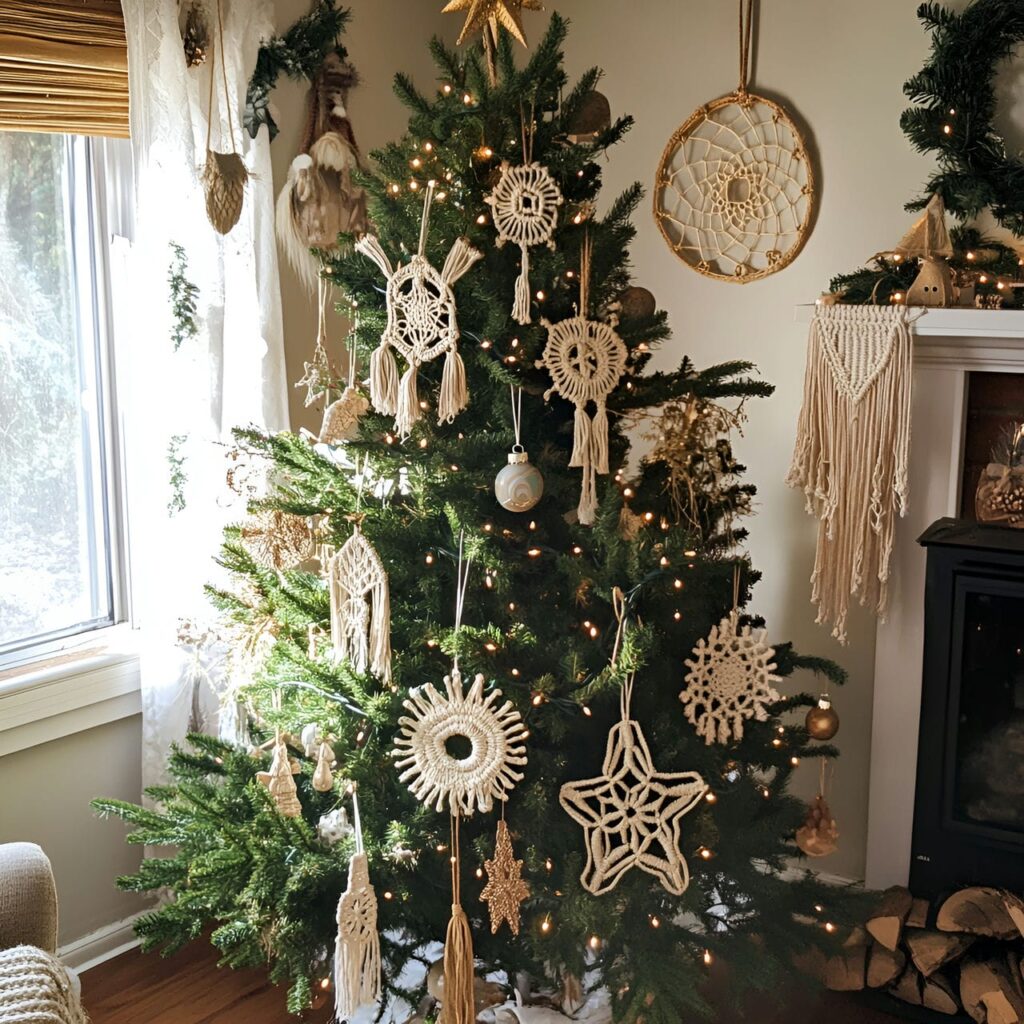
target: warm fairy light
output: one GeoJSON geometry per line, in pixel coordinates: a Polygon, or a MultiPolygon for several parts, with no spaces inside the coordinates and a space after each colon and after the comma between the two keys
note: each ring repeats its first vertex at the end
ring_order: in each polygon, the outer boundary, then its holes
{"type": "Polygon", "coordinates": [[[642,352],[646,352],[650,349],[646,342],[642,342],[637,346],[637,350],[642,352]]]}
{"type": "Polygon", "coordinates": [[[384,899],[389,901],[393,899],[393,893],[390,891],[386,891],[382,894],[384,899]]]}
{"type": "Polygon", "coordinates": [[[552,925],[549,914],[542,922],[540,927],[542,933],[546,934],[550,932],[552,925]]]}
{"type": "Polygon", "coordinates": [[[435,198],[439,201],[443,201],[447,197],[447,193],[443,190],[437,192],[435,198]]]}
{"type": "Polygon", "coordinates": [[[575,277],[575,273],[572,269],[565,271],[565,277],[571,280],[575,277]]]}
{"type": "Polygon", "coordinates": [[[541,553],[541,548],[533,547],[527,550],[527,554],[532,558],[538,557],[541,553]]]}
{"type": "Polygon", "coordinates": [[[979,278],[980,283],[984,284],[988,282],[988,278],[986,274],[981,274],[979,278]]]}
{"type": "Polygon", "coordinates": [[[427,553],[425,557],[425,563],[430,566],[434,561],[434,557],[432,553],[427,553]]]}
{"type": "Polygon", "coordinates": [[[824,926],[827,933],[831,934],[835,932],[836,928],[835,924],[831,922],[826,922],[824,926]]]}
{"type": "Polygon", "coordinates": [[[358,745],[363,743],[365,739],[365,731],[361,729],[357,734],[355,738],[356,744],[358,745]]]}
{"type": "Polygon", "coordinates": [[[553,862],[550,857],[545,859],[545,867],[548,872],[553,871],[553,862]]]}
{"type": "Polygon", "coordinates": [[[482,868],[478,867],[475,872],[475,874],[478,879],[482,879],[484,875],[484,872],[482,868]]]}
{"type": "Polygon", "coordinates": [[[518,668],[513,668],[511,671],[511,675],[514,677],[518,677],[520,674],[520,672],[518,668]]]}
{"type": "Polygon", "coordinates": [[[596,950],[600,949],[601,943],[600,939],[597,935],[593,935],[588,939],[588,944],[592,950],[596,950]]]}
{"type": "Polygon", "coordinates": [[[684,584],[683,584],[682,580],[678,579],[674,579],[674,588],[678,590],[682,589],[684,584]]]}
{"type": "Polygon", "coordinates": [[[485,339],[480,343],[480,347],[486,350],[492,348],[492,343],[490,339],[485,339]]]}
{"type": "Polygon", "coordinates": [[[949,112],[950,116],[956,116],[956,112],[955,108],[950,108],[949,112]]]}
{"type": "Polygon", "coordinates": [[[413,168],[420,168],[422,165],[422,160],[418,157],[414,157],[410,163],[413,168]]]}
{"type": "Polygon", "coordinates": [[[766,787],[762,787],[762,794],[765,799],[768,799],[770,796],[770,790],[766,787]]]}
{"type": "Polygon", "coordinates": [[[661,923],[659,918],[656,916],[651,916],[650,921],[651,927],[655,928],[655,929],[659,928],[661,923]]]}
{"type": "Polygon", "coordinates": [[[791,765],[795,767],[799,765],[799,757],[793,756],[790,760],[791,765]]]}
{"type": "Polygon", "coordinates": [[[582,548],[578,545],[573,545],[571,550],[573,554],[579,556],[582,552],[582,548]]]}
{"type": "Polygon", "coordinates": [[[430,140],[423,142],[423,148],[427,153],[432,152],[433,148],[433,144],[430,140]]]}
{"type": "Polygon", "coordinates": [[[543,302],[545,299],[545,294],[543,290],[538,290],[536,293],[536,300],[539,302],[543,302]]]}
{"type": "Polygon", "coordinates": [[[659,563],[661,567],[668,567],[670,563],[668,558],[665,556],[661,556],[659,563]]]}
{"type": "Polygon", "coordinates": [[[418,443],[421,449],[426,449],[428,445],[428,440],[422,437],[418,443]]]}
{"type": "Polygon", "coordinates": [[[468,93],[463,94],[463,103],[468,106],[472,104],[472,96],[468,93]]]}
{"type": "Polygon", "coordinates": [[[697,556],[697,551],[692,549],[684,550],[684,556],[688,558],[693,558],[697,556]]]}
{"type": "Polygon", "coordinates": [[[633,386],[632,382],[627,381],[626,385],[626,389],[628,390],[632,390],[633,386]]]}
{"type": "Polygon", "coordinates": [[[822,913],[824,909],[822,905],[820,904],[815,904],[814,906],[814,910],[818,913],[822,913]]]}
{"type": "Polygon", "coordinates": [[[634,497],[634,492],[632,488],[627,486],[623,491],[623,496],[628,499],[634,497]]]}
{"type": "Polygon", "coordinates": [[[539,693],[535,693],[532,698],[532,702],[533,706],[538,707],[544,702],[544,696],[539,693]]]}
{"type": "Polygon", "coordinates": [[[442,87],[442,91],[447,95],[452,92],[452,86],[446,82],[442,87]]]}
{"type": "Polygon", "coordinates": [[[419,187],[419,183],[415,180],[411,180],[408,186],[411,191],[417,191],[419,187]]]}
{"type": "Polygon", "coordinates": [[[327,990],[330,986],[331,982],[329,977],[324,977],[320,982],[320,986],[322,990],[327,990]]]}
{"type": "Polygon", "coordinates": [[[484,524],[482,528],[485,533],[490,533],[493,529],[493,524],[488,522],[484,524]]]}
{"type": "Polygon", "coordinates": [[[450,467],[449,467],[452,472],[458,472],[459,468],[458,465],[454,464],[450,464],[450,467]]]}
{"type": "Polygon", "coordinates": [[[425,400],[420,400],[419,405],[421,410],[425,410],[429,409],[429,403],[425,400]]]}
{"type": "Polygon", "coordinates": [[[446,851],[447,847],[445,844],[441,843],[442,844],[438,844],[436,848],[437,852],[442,853],[446,851]]]}
{"type": "Polygon", "coordinates": [[[395,443],[395,437],[391,434],[389,433],[385,435],[386,444],[391,445],[395,443]]]}
{"type": "Polygon", "coordinates": [[[599,629],[595,626],[591,626],[588,632],[591,639],[596,639],[599,635],[599,629]]]}
{"type": "Polygon", "coordinates": [[[392,194],[398,194],[400,191],[400,186],[393,182],[390,186],[390,190],[392,194]]]}
{"type": "Polygon", "coordinates": [[[583,714],[588,717],[592,717],[593,712],[589,706],[583,705],[582,710],[583,714]]]}
{"type": "Polygon", "coordinates": [[[710,966],[712,964],[713,960],[710,950],[705,949],[703,955],[703,961],[706,966],[710,966]]]}
{"type": "Polygon", "coordinates": [[[706,803],[713,804],[717,802],[717,795],[713,792],[710,791],[706,793],[705,797],[706,803]]]}
{"type": "Polygon", "coordinates": [[[535,520],[531,520],[528,525],[528,529],[532,531],[537,529],[537,525],[535,520]]]}
{"type": "Polygon", "coordinates": [[[497,650],[497,646],[492,642],[487,642],[484,646],[487,651],[492,653],[497,650]]]}
{"type": "Polygon", "coordinates": [[[713,854],[711,850],[705,847],[701,847],[699,851],[699,855],[703,860],[708,861],[712,858],[713,854]]]}
{"type": "Polygon", "coordinates": [[[892,296],[891,301],[894,303],[899,303],[903,301],[903,296],[902,292],[895,292],[892,296]]]}
{"type": "Polygon", "coordinates": [[[432,649],[437,646],[437,641],[433,639],[428,639],[426,642],[427,646],[432,649]]]}
{"type": "Polygon", "coordinates": [[[975,260],[976,256],[973,251],[968,251],[966,254],[966,258],[969,262],[975,260]]]}
{"type": "Polygon", "coordinates": [[[1006,286],[1004,282],[1002,281],[998,281],[996,286],[998,290],[1004,290],[1006,286]]]}
{"type": "Polygon", "coordinates": [[[778,738],[774,738],[772,742],[773,747],[777,748],[781,747],[782,741],[778,738]]]}
{"type": "Polygon", "coordinates": [[[648,511],[643,514],[643,518],[645,522],[649,523],[653,521],[654,515],[652,511],[648,511]]]}
{"type": "Polygon", "coordinates": [[[509,602],[508,607],[508,608],[510,612],[514,612],[516,608],[516,606],[514,602],[509,602]]]}
{"type": "Polygon", "coordinates": [[[577,172],[577,176],[580,178],[584,177],[584,171],[581,169],[577,172]]]}
{"type": "Polygon", "coordinates": [[[682,615],[681,611],[677,610],[673,612],[673,617],[676,622],[681,621],[682,615]]]}
{"type": "Polygon", "coordinates": [[[581,213],[576,213],[573,218],[573,223],[578,225],[583,222],[583,217],[581,213]]]}
{"type": "Polygon", "coordinates": [[[487,223],[487,218],[485,214],[481,214],[477,216],[476,221],[477,225],[483,225],[487,223]]]}
{"type": "Polygon", "coordinates": [[[947,135],[951,135],[953,130],[951,125],[947,124],[943,126],[943,132],[947,135]]]}
{"type": "Polygon", "coordinates": [[[492,575],[488,574],[485,577],[485,585],[487,589],[493,589],[493,579],[492,575]]]}
{"type": "Polygon", "coordinates": [[[504,360],[507,364],[513,364],[517,362],[517,357],[514,355],[507,355],[504,360]]]}
{"type": "Polygon", "coordinates": [[[518,347],[520,342],[518,338],[513,338],[509,346],[514,349],[518,347]]]}

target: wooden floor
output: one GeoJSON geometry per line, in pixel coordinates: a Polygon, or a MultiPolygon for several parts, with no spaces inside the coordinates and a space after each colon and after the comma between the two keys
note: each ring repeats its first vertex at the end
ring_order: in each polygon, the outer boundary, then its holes
{"type": "MultiPolygon", "coordinates": [[[[84,1004],[93,1024],[286,1024],[300,1020],[285,1012],[285,989],[268,985],[263,972],[222,970],[216,967],[216,953],[207,943],[199,941],[169,960],[133,950],[82,975],[84,1004]]],[[[906,1019],[868,1010],[840,996],[811,997],[769,1021],[754,1013],[746,1018],[747,1024],[891,1024],[897,1019],[906,1019]]],[[[330,1006],[308,1012],[301,1020],[314,1024],[328,1024],[331,1018],[330,1006]]]]}

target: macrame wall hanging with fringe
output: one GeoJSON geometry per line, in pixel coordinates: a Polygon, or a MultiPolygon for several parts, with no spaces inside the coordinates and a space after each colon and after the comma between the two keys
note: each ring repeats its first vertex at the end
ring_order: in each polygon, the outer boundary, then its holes
{"type": "MultiPolygon", "coordinates": [[[[209,73],[208,110],[208,123],[205,164],[201,174],[205,195],[207,218],[218,233],[227,235],[238,222],[243,208],[245,188],[249,177],[248,171],[236,147],[233,107],[228,85],[224,53],[224,33],[221,0],[216,0],[217,22],[217,44],[212,49],[212,58],[209,73]],[[226,110],[230,152],[213,151],[211,144],[215,111],[216,75],[219,66],[226,110]]],[[[218,124],[223,124],[218,111],[218,124]]]]}
{"type": "Polygon", "coordinates": [[[654,193],[654,217],[672,251],[688,266],[707,277],[744,284],[783,270],[797,256],[811,231],[815,197],[814,173],[805,143],[791,116],[780,104],[749,91],[755,0],[739,0],[740,78],[737,90],[699,107],[672,135],[663,153],[656,177],[654,193]]]}
{"type": "Polygon", "coordinates": [[[497,231],[496,246],[501,249],[507,241],[519,245],[521,253],[521,270],[516,282],[512,316],[521,326],[531,322],[530,306],[531,302],[529,251],[531,246],[547,245],[551,249],[555,248],[553,237],[563,196],[548,168],[533,161],[534,113],[531,108],[529,123],[521,106],[520,114],[524,164],[516,166],[502,161],[499,179],[492,193],[484,198],[491,207],[494,224],[497,231]]]}
{"type": "Polygon", "coordinates": [[[326,573],[330,600],[332,645],[337,657],[347,661],[357,673],[370,672],[387,685],[391,680],[390,604],[388,577],[379,555],[357,524],[348,540],[327,561],[326,573]]]}
{"type": "Polygon", "coordinates": [[[680,697],[688,720],[707,744],[726,744],[743,739],[745,720],[767,721],[768,707],[781,699],[773,684],[782,681],[775,674],[775,650],[765,642],[767,633],[764,629],[753,631],[749,625],[740,627],[738,606],[740,576],[738,566],[734,575],[733,607],[731,613],[716,626],[712,626],[709,636],[698,641],[691,658],[684,661],[689,670],[686,677],[687,685],[680,697]]]}
{"type": "Polygon", "coordinates": [[[358,84],[358,76],[353,67],[331,52],[314,79],[309,92],[307,125],[299,154],[293,160],[276,204],[276,226],[278,238],[287,259],[305,286],[312,291],[321,270],[321,261],[310,250],[337,251],[339,233],[358,235],[368,230],[366,192],[353,181],[353,173],[360,168],[360,154],[346,109],[350,89],[358,84]]]}
{"type": "Polygon", "coordinates": [[[609,473],[608,454],[609,432],[606,405],[607,396],[614,390],[626,368],[627,348],[611,325],[587,318],[589,287],[591,243],[588,236],[582,247],[580,275],[580,314],[554,324],[542,319],[548,331],[548,339],[541,359],[536,362],[537,368],[546,367],[551,376],[553,386],[544,393],[545,402],[555,393],[575,405],[573,449],[568,465],[584,470],[578,513],[579,522],[584,525],[593,524],[597,508],[596,475],[609,473]],[[595,408],[592,417],[586,409],[591,402],[595,408]]]}
{"type": "Polygon", "coordinates": [[[381,995],[381,959],[377,899],[369,878],[368,861],[364,846],[357,794],[353,786],[352,793],[354,820],[355,851],[349,863],[348,887],[340,898],[337,909],[337,931],[334,968],[336,1020],[347,1021],[361,1007],[377,1002],[381,995]]]}
{"type": "Polygon", "coordinates": [[[812,578],[812,600],[818,607],[817,622],[832,623],[834,636],[844,643],[851,595],[884,619],[887,611],[887,584],[897,515],[907,514],[911,409],[912,365],[911,314],[902,306],[848,305],[818,305],[811,324],[802,408],[799,416],[795,449],[787,483],[804,491],[807,511],[819,519],[816,556],[812,578]]]}
{"type": "Polygon", "coordinates": [[[378,348],[372,353],[370,365],[370,393],[374,408],[383,415],[395,415],[395,428],[401,437],[407,437],[422,414],[416,385],[420,366],[444,354],[445,359],[437,411],[439,424],[450,423],[468,404],[469,396],[464,365],[457,346],[459,335],[453,286],[483,255],[464,238],[456,239],[439,273],[429,262],[425,253],[434,187],[428,184],[425,195],[418,250],[408,263],[395,268],[373,234],[364,235],[356,244],[356,250],[374,261],[386,277],[387,324],[378,348]],[[400,380],[394,352],[399,353],[408,364],[400,380]]]}

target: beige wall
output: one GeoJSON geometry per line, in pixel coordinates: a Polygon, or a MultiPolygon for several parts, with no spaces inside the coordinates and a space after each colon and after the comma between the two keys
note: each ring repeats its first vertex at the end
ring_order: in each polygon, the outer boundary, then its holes
{"type": "Polygon", "coordinates": [[[3,796],[0,802],[0,842],[25,841],[38,843],[50,857],[57,884],[59,907],[59,943],[63,945],[127,917],[144,908],[142,899],[116,890],[114,878],[137,870],[142,850],[124,844],[125,827],[117,821],[104,821],[95,816],[88,803],[99,796],[137,802],[141,787],[141,719],[137,715],[1,757],[0,761],[3,796]]]}

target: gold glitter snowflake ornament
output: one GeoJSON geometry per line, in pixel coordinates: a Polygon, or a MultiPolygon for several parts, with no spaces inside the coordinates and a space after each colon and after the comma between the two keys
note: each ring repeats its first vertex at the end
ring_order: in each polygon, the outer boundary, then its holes
{"type": "Polygon", "coordinates": [[[768,717],[767,707],[781,699],[773,684],[782,681],[775,674],[775,650],[765,642],[766,630],[752,631],[749,626],[738,628],[738,612],[734,611],[711,629],[709,636],[697,643],[691,659],[687,659],[687,687],[680,695],[688,719],[708,745],[716,742],[723,744],[742,739],[744,720],[766,721],[768,717]]]}
{"type": "Polygon", "coordinates": [[[479,898],[488,904],[490,914],[492,935],[497,933],[502,923],[507,921],[514,936],[518,936],[520,929],[520,905],[530,894],[530,888],[522,878],[523,861],[515,859],[510,833],[504,820],[500,820],[498,825],[494,860],[485,860],[485,870],[489,879],[479,898]]]}
{"type": "Polygon", "coordinates": [[[464,693],[461,675],[456,664],[444,681],[446,693],[441,693],[430,683],[411,692],[404,704],[410,714],[400,718],[401,734],[396,738],[394,754],[401,779],[419,800],[441,812],[447,804],[452,815],[471,816],[475,810],[490,812],[495,799],[503,801],[524,775],[518,769],[527,763],[524,743],[528,732],[518,711],[509,700],[497,708],[502,692],[497,688],[484,696],[484,675],[477,674],[468,693],[464,693]],[[458,757],[448,747],[449,741],[459,737],[468,742],[471,751],[464,757],[458,757]]]}

